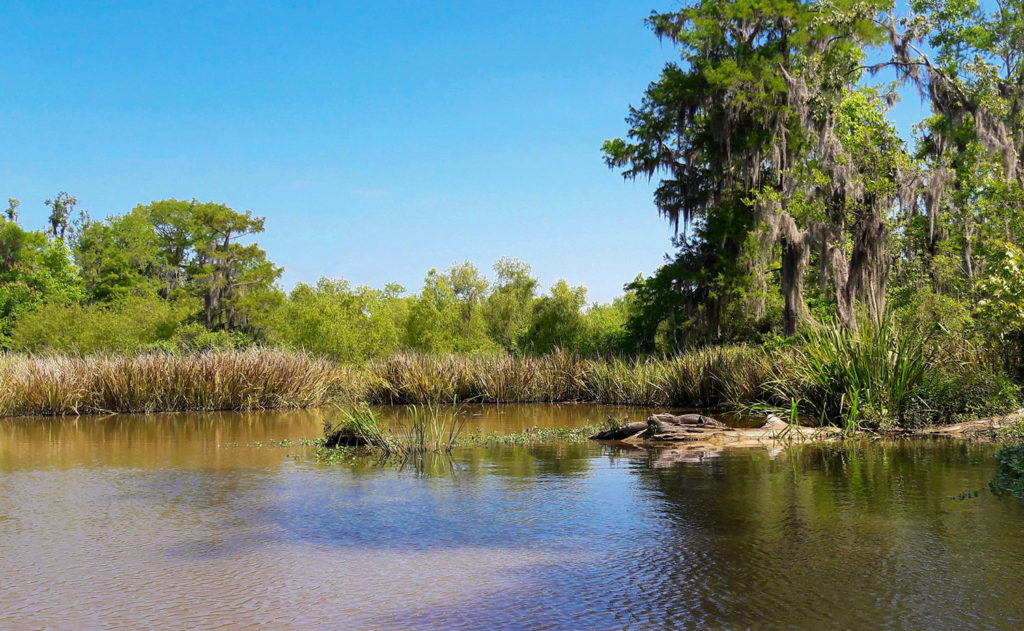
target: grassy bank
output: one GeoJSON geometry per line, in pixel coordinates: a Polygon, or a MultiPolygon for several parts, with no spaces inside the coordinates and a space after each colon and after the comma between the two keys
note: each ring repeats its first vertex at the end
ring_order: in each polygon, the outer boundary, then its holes
{"type": "Polygon", "coordinates": [[[67,415],[95,413],[206,410],[241,410],[312,406],[329,402],[344,379],[345,371],[327,362],[302,355],[266,350],[215,352],[184,356],[162,353],[127,356],[49,357],[9,356],[0,359],[0,415],[67,415]]]}
{"type": "Polygon", "coordinates": [[[673,408],[770,409],[790,411],[794,405],[801,414],[825,423],[853,426],[917,426],[951,422],[1009,411],[1017,407],[1017,388],[970,348],[952,352],[933,340],[910,338],[893,331],[871,331],[856,335],[826,327],[784,347],[772,349],[738,346],[706,347],[670,357],[588,359],[560,351],[540,356],[399,354],[358,366],[344,366],[299,353],[265,350],[178,355],[157,353],[123,357],[89,356],[83,358],[8,356],[0,362],[0,414],[11,415],[198,410],[235,410],[310,406],[333,402],[385,404],[413,404],[473,401],[484,403],[579,402],[673,408]]]}

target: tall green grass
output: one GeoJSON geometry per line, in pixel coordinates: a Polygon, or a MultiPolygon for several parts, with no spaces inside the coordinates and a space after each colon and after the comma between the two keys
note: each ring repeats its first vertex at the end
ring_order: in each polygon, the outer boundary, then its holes
{"type": "Polygon", "coordinates": [[[855,333],[835,322],[809,332],[801,345],[796,348],[796,360],[789,367],[789,373],[777,379],[778,393],[784,397],[804,402],[814,416],[826,419],[841,419],[848,430],[854,430],[862,421],[874,424],[890,420],[898,424],[905,423],[907,414],[920,400],[927,370],[936,363],[928,337],[912,331],[900,330],[887,321],[877,326],[863,326],[855,333]]]}

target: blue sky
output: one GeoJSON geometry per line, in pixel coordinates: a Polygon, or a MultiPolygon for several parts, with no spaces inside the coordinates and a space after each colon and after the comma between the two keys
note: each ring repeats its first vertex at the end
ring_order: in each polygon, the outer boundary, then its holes
{"type": "Polygon", "coordinates": [[[671,9],[679,3],[619,2],[488,2],[120,3],[4,3],[5,51],[0,57],[3,196],[19,197],[25,227],[42,227],[47,213],[42,201],[64,189],[96,218],[122,213],[139,203],[171,197],[217,201],[267,217],[267,231],[258,241],[284,269],[283,287],[328,276],[379,286],[392,280],[417,290],[427,269],[469,259],[485,270],[501,255],[529,261],[545,287],[560,278],[589,287],[591,300],[607,301],[638,273],[652,273],[670,247],[671,229],[651,205],[651,184],[625,181],[602,164],[601,141],[624,134],[626,111],[675,52],[648,32],[642,21],[652,8],[671,9]]]}

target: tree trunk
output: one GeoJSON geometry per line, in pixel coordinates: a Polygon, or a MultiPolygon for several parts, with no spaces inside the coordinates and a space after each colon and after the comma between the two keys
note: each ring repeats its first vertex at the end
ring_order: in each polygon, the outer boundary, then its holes
{"type": "Polygon", "coordinates": [[[780,276],[780,283],[785,303],[784,308],[784,331],[786,336],[795,335],[801,322],[810,319],[802,293],[802,282],[803,274],[807,264],[807,252],[802,239],[795,240],[787,238],[782,240],[782,260],[780,276]]]}
{"type": "MultiPolygon", "coordinates": [[[[880,324],[885,312],[888,271],[888,262],[885,256],[887,231],[883,218],[876,212],[868,212],[860,216],[856,222],[853,247],[846,290],[846,299],[851,308],[859,298],[866,306],[869,319],[876,326],[880,324]]],[[[855,330],[854,314],[851,314],[851,330],[855,330]]]]}

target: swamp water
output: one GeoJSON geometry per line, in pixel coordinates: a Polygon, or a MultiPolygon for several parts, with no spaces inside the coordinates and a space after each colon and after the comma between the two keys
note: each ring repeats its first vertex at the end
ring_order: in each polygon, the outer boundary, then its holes
{"type": "MultiPolygon", "coordinates": [[[[802,446],[772,454],[766,449],[737,450],[689,462],[671,462],[651,451],[625,451],[593,443],[462,448],[424,467],[380,467],[367,462],[319,463],[308,446],[278,446],[280,440],[319,436],[328,411],[0,420],[0,629],[187,628],[207,629],[414,628],[549,628],[558,629],[787,627],[792,628],[1023,628],[1024,622],[1024,502],[990,494],[994,447],[961,442],[911,441],[802,446]]],[[[516,432],[535,425],[569,427],[600,422],[609,414],[642,418],[646,411],[571,405],[474,407],[465,431],[516,432]]]]}

